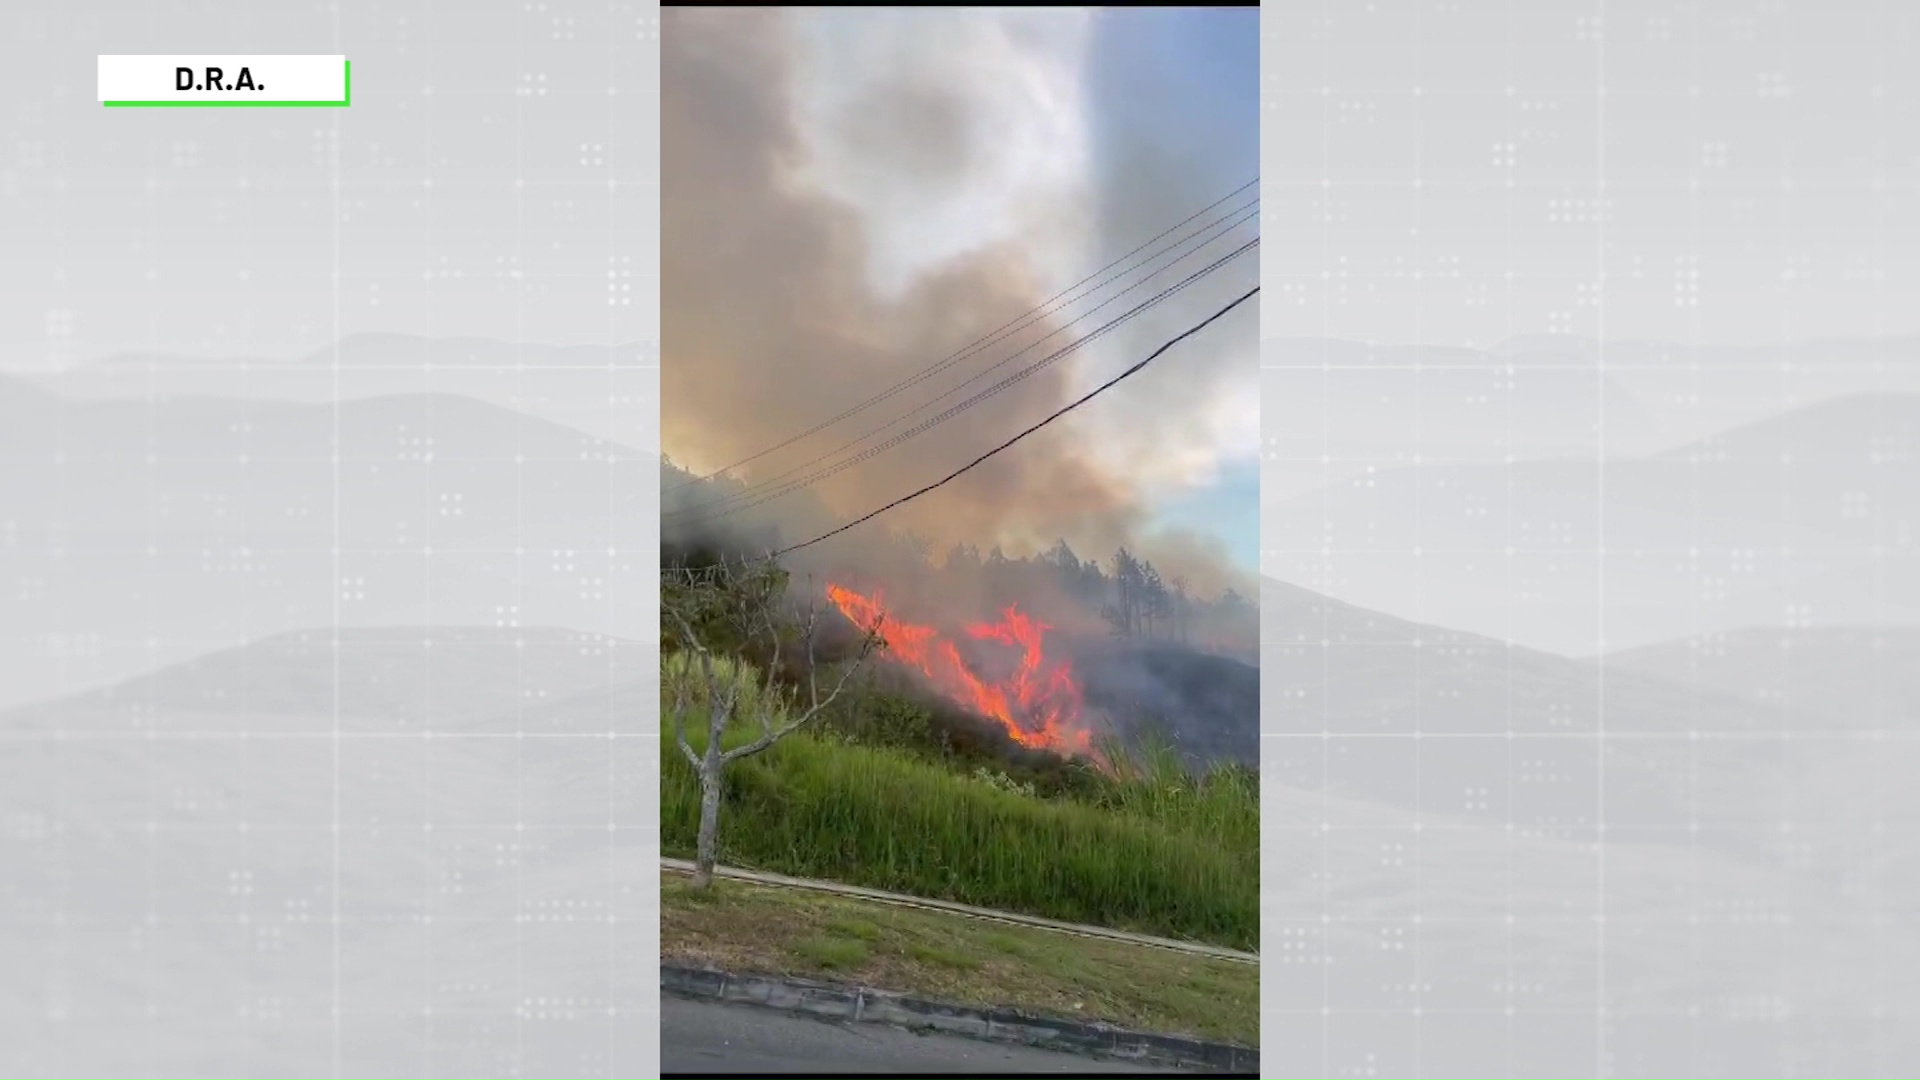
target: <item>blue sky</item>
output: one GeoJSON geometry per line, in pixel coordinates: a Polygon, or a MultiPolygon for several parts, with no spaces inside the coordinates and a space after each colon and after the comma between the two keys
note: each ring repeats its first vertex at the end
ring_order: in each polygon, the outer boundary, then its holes
{"type": "Polygon", "coordinates": [[[1185,153],[1191,169],[1203,178],[1203,187],[1227,190],[1257,173],[1259,152],[1259,65],[1257,9],[1120,8],[1098,12],[1085,74],[1095,112],[1096,153],[1123,133],[1153,140],[1185,153]]]}
{"type": "MultiPolygon", "coordinates": [[[[1193,181],[1193,190],[1226,193],[1257,174],[1259,154],[1259,62],[1257,9],[1105,9],[1097,15],[1085,72],[1092,108],[1093,164],[1102,192],[1125,191],[1125,164],[1137,144],[1146,143],[1176,156],[1193,181]]],[[[1258,570],[1259,461],[1243,446],[1231,448],[1213,480],[1156,498],[1161,522],[1220,536],[1245,570],[1258,570]]],[[[1244,394],[1257,401],[1257,355],[1250,349],[1242,355],[1244,394]]],[[[1232,332],[1250,340],[1256,319],[1233,324],[1232,332]]]]}
{"type": "Polygon", "coordinates": [[[1157,507],[1158,519],[1166,524],[1220,537],[1235,563],[1249,572],[1257,572],[1259,563],[1259,509],[1260,475],[1259,462],[1255,461],[1235,461],[1224,466],[1217,482],[1194,487],[1187,492],[1162,498],[1157,507]]]}

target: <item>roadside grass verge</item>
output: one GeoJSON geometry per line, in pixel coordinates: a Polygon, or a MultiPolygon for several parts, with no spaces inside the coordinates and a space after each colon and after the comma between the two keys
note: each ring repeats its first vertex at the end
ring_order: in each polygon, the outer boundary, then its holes
{"type": "Polygon", "coordinates": [[[1031,1012],[1164,1034],[1182,1034],[1254,1047],[1259,1040],[1259,967],[1138,946],[810,892],[719,879],[705,892],[692,890],[679,875],[662,872],[662,961],[764,975],[822,978],[865,985],[952,1004],[1015,1007],[1031,1012]]]}

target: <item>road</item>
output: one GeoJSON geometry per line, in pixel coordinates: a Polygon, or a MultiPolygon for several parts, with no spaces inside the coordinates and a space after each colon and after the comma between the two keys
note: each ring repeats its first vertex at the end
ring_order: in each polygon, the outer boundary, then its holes
{"type": "Polygon", "coordinates": [[[1169,1071],[1030,1048],[938,1034],[923,1035],[877,1023],[839,1023],[785,1014],[757,1006],[696,1001],[669,995],[661,999],[661,1069],[668,1074],[720,1073],[771,1075],[790,1073],[911,1075],[915,1073],[962,1072],[979,1074],[1042,1075],[1050,1073],[1179,1074],[1169,1071]]]}

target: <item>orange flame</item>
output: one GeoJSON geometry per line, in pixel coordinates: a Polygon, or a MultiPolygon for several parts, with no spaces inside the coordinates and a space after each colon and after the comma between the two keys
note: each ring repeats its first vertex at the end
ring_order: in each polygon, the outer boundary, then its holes
{"type": "Polygon", "coordinates": [[[1066,661],[1049,662],[1043,652],[1043,637],[1050,628],[1009,605],[999,622],[967,624],[963,630],[970,637],[1019,649],[1019,663],[1011,675],[996,681],[985,680],[967,665],[953,641],[943,638],[934,627],[906,623],[885,613],[879,593],[871,597],[829,583],[826,594],[844,615],[864,629],[877,627],[887,646],[882,656],[918,671],[935,690],[969,711],[998,722],[1012,739],[1025,747],[1100,759],[1092,752],[1090,731],[1081,719],[1083,696],[1066,661]]]}

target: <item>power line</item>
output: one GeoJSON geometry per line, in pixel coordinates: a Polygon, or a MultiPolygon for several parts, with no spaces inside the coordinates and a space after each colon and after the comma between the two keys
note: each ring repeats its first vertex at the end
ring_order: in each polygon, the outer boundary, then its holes
{"type": "Polygon", "coordinates": [[[893,501],[857,519],[812,539],[773,552],[759,561],[769,561],[813,545],[860,525],[892,509],[941,487],[1062,416],[1084,404],[1139,371],[1179,342],[1197,333],[1258,293],[1261,287],[1257,285],[1202,321],[1163,344],[1146,357],[1103,384],[941,479],[893,501]]]}
{"type": "MultiPolygon", "coordinates": [[[[1201,217],[1259,182],[1258,175],[1226,195],[1146,241],[1028,312],[943,360],[889,389],[783,441],[707,474],[690,478],[665,490],[669,492],[717,477],[824,430],[921,382],[971,355],[1052,312],[1044,309],[1173,232],[1201,217]]],[[[1114,276],[1124,276],[1141,264],[1136,264],[1114,276]]],[[[1093,288],[1097,289],[1113,279],[1109,278],[1096,283],[1093,288]]],[[[1155,253],[1142,262],[1149,261],[1160,253],[1155,253]]]]}
{"type": "MultiPolygon", "coordinates": [[[[1055,330],[907,412],[819,456],[753,484],[743,490],[721,495],[705,503],[662,512],[663,520],[685,519],[691,514],[693,524],[722,517],[797,491],[897,446],[1045,368],[1168,299],[1251,249],[1257,238],[1237,248],[1077,340],[939,414],[881,443],[809,476],[782,484],[786,479],[839,455],[920,413],[1002,367],[1150,281],[1150,277],[1124,290],[1055,330]]],[[[1230,228],[1251,219],[1256,210],[1229,223],[1230,228]]]]}
{"type": "Polygon", "coordinates": [[[1256,237],[1234,251],[1097,328],[1081,338],[965,400],[877,445],[842,460],[809,476],[788,483],[775,490],[754,495],[747,491],[734,497],[749,497],[747,501],[705,516],[676,523],[683,526],[703,524],[786,497],[881,454],[975,406],[1105,335],[1149,310],[1257,245],[1256,237]]]}
{"type": "MultiPolygon", "coordinates": [[[[704,524],[786,497],[881,454],[913,438],[992,397],[1137,317],[1257,246],[1256,236],[1231,252],[1055,352],[934,416],[878,444],[807,476],[769,491],[748,490],[718,499],[713,505],[738,500],[737,504],[706,515],[674,522],[680,526],[704,524]]],[[[662,515],[664,522],[691,511],[684,510],[662,515]]]]}
{"type": "MultiPolygon", "coordinates": [[[[1098,304],[1022,348],[902,414],[833,449],[775,475],[751,483],[745,490],[718,496],[708,502],[664,512],[663,518],[677,517],[710,509],[745,498],[778,485],[783,480],[852,448],[918,414],[1036,348],[1042,343],[1065,332],[1075,324],[1089,318],[1096,312],[1145,285],[1155,277],[1195,254],[1218,239],[1218,235],[1206,237],[1191,251],[1182,254],[1167,265],[1151,272],[1148,276],[1098,304]]],[[[1257,209],[1250,205],[1234,212],[1239,215],[1208,226],[1207,232],[1219,230],[1223,224],[1227,232],[1258,215],[1257,209]]]]}

